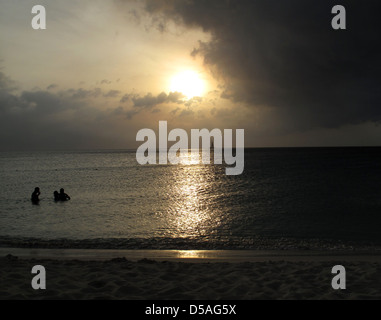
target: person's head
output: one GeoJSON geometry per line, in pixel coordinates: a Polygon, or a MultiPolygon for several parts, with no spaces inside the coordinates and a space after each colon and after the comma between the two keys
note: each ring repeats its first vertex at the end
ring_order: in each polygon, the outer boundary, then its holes
{"type": "Polygon", "coordinates": [[[64,189],[62,187],[60,190],[61,195],[63,192],[64,194],[64,189]]]}
{"type": "Polygon", "coordinates": [[[54,195],[59,195],[58,191],[54,191],[54,195]]]}
{"type": "Polygon", "coordinates": [[[35,190],[35,192],[40,192],[40,188],[38,187],[36,187],[35,190]]]}

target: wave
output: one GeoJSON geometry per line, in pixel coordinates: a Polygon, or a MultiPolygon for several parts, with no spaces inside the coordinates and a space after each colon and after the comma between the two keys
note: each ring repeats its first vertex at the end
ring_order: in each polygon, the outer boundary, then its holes
{"type": "Polygon", "coordinates": [[[207,237],[203,238],[151,238],[147,239],[139,238],[113,238],[81,239],[77,240],[69,239],[19,238],[2,236],[0,239],[0,247],[29,248],[52,249],[106,249],[151,250],[293,250],[336,251],[368,251],[381,252],[381,244],[370,242],[358,242],[324,239],[305,239],[256,237],[252,238],[226,238],[212,239],[207,237]]]}

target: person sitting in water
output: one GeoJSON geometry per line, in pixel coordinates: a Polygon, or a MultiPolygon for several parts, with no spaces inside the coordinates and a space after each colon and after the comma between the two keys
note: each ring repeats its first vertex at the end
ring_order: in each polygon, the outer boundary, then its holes
{"type": "Polygon", "coordinates": [[[54,200],[57,201],[55,202],[60,201],[60,195],[57,190],[56,192],[55,190],[54,195],[54,200]]]}
{"type": "Polygon", "coordinates": [[[40,200],[39,197],[41,193],[40,194],[40,190],[37,186],[32,194],[31,199],[31,200],[34,204],[38,204],[40,200]]]}
{"type": "Polygon", "coordinates": [[[63,188],[61,188],[60,191],[59,198],[60,196],[60,201],[67,201],[71,199],[69,195],[66,194],[63,188]]]}

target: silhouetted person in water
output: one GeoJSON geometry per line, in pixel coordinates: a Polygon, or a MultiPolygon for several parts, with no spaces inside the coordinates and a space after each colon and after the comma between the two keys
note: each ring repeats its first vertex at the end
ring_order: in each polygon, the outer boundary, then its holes
{"type": "Polygon", "coordinates": [[[60,190],[60,195],[59,193],[60,201],[67,201],[71,199],[70,196],[68,196],[65,192],[63,188],[61,189],[60,190]]]}
{"type": "Polygon", "coordinates": [[[57,201],[55,202],[60,201],[60,195],[57,190],[56,192],[55,190],[54,195],[54,200],[57,201]]]}
{"type": "Polygon", "coordinates": [[[34,204],[39,204],[40,199],[39,198],[40,194],[40,190],[37,186],[32,194],[31,199],[31,200],[33,203],[34,204]]]}

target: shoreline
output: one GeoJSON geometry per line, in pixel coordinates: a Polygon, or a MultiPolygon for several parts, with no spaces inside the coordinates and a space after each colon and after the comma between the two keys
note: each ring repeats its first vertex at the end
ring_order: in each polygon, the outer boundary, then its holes
{"type": "MultiPolygon", "coordinates": [[[[0,300],[160,300],[282,300],[381,300],[381,252],[378,246],[349,246],[307,247],[288,246],[283,251],[276,246],[260,246],[253,249],[206,249],[200,250],[176,249],[140,249],[119,247],[108,249],[98,245],[103,241],[95,241],[93,247],[89,249],[79,246],[70,248],[71,241],[45,242],[50,245],[44,248],[39,241],[28,243],[28,239],[23,239],[29,247],[6,246],[0,240],[0,300]],[[36,264],[46,267],[47,290],[34,290],[31,286],[31,281],[34,276],[31,271],[36,264]],[[332,285],[332,268],[338,265],[345,266],[347,278],[347,290],[333,290],[332,285]],[[64,248],[53,246],[58,242],[65,244],[64,248]]],[[[182,248],[191,247],[188,241],[182,248]]],[[[112,245],[120,242],[108,241],[112,245]]],[[[123,245],[130,240],[122,240],[123,245]]]]}
{"type": "Polygon", "coordinates": [[[33,259],[50,260],[105,261],[116,259],[125,259],[131,261],[137,261],[145,259],[160,262],[166,261],[171,262],[210,263],[216,263],[220,262],[231,263],[258,262],[274,261],[311,262],[337,261],[348,262],[376,262],[381,264],[381,252],[368,251],[325,251],[295,250],[156,250],[152,250],[104,249],[65,249],[25,248],[4,248],[0,247],[0,257],[13,256],[23,260],[29,260],[33,259]]]}
{"type": "Polygon", "coordinates": [[[101,250],[243,250],[266,251],[316,251],[339,252],[352,252],[365,251],[379,253],[381,254],[381,243],[376,242],[332,239],[312,239],[280,237],[280,238],[258,236],[254,236],[250,238],[242,237],[220,238],[201,237],[197,239],[191,238],[164,238],[160,237],[146,238],[103,238],[73,239],[59,238],[55,239],[41,238],[0,236],[0,248],[49,249],[78,249],[101,250]]]}
{"type": "MultiPolygon", "coordinates": [[[[64,255],[59,259],[50,259],[41,256],[32,258],[9,255],[4,257],[0,255],[0,300],[156,300],[207,300],[211,301],[228,300],[381,300],[381,256],[353,255],[330,256],[324,255],[284,255],[280,256],[264,254],[251,261],[237,260],[233,262],[220,260],[166,259],[161,261],[135,256],[136,261],[129,260],[124,257],[104,260],[91,260],[68,259],[64,255]],[[333,290],[332,285],[332,268],[336,265],[342,265],[346,268],[347,282],[347,290],[333,290]],[[32,268],[39,265],[46,269],[46,290],[34,290],[31,286],[31,280],[35,277],[31,272],[32,268]]],[[[150,256],[144,251],[144,257],[150,256]]]]}

